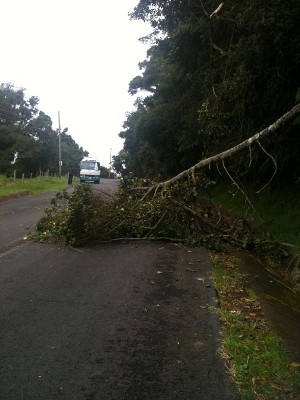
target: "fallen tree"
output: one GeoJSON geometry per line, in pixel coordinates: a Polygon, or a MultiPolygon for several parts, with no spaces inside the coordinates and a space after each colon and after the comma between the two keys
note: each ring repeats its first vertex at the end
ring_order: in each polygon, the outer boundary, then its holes
{"type": "Polygon", "coordinates": [[[212,183],[204,172],[199,171],[221,161],[226,172],[232,182],[241,192],[249,203],[247,196],[231,176],[226,168],[224,160],[249,147],[256,142],[263,148],[259,141],[274,132],[294,117],[300,113],[300,105],[296,105],[272,125],[235,146],[223,152],[202,161],[165,182],[156,183],[132,179],[122,180],[119,188],[112,199],[108,200],[94,193],[88,185],[78,185],[70,197],[66,192],[60,192],[52,199],[51,206],[46,209],[46,215],[38,222],[39,240],[59,240],[74,246],[81,246],[87,244],[118,240],[165,240],[183,242],[189,245],[202,245],[209,248],[225,250],[230,245],[255,251],[259,254],[271,258],[279,258],[286,252],[286,248],[268,234],[264,229],[255,227],[245,218],[233,215],[220,206],[215,205],[209,197],[204,198],[203,193],[207,193],[208,187],[212,183]]]}
{"type": "Polygon", "coordinates": [[[142,199],[146,198],[150,194],[153,192],[157,193],[158,189],[162,189],[169,185],[171,185],[182,179],[186,178],[195,174],[195,172],[206,167],[210,167],[211,165],[219,162],[220,161],[224,162],[224,160],[244,150],[249,147],[256,142],[260,144],[259,140],[264,138],[275,132],[293,118],[300,113],[300,104],[297,104],[291,109],[283,115],[275,122],[266,128],[247,139],[235,146],[218,154],[202,160],[188,169],[185,170],[170,179],[163,182],[157,183],[150,187],[145,194],[142,199]]]}

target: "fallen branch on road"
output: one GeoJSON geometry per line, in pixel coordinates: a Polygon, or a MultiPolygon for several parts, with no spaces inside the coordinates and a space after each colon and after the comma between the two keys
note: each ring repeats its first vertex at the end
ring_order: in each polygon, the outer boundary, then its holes
{"type": "MultiPolygon", "coordinates": [[[[226,250],[231,245],[245,249],[250,249],[270,257],[280,257],[283,253],[282,246],[272,238],[262,229],[256,228],[246,219],[229,213],[212,202],[203,199],[203,193],[207,193],[207,187],[211,182],[204,173],[197,171],[221,160],[222,161],[247,148],[252,144],[276,131],[300,112],[300,105],[297,105],[267,128],[249,138],[237,145],[225,151],[201,161],[195,165],[167,181],[154,184],[143,180],[128,179],[123,181],[110,201],[101,196],[97,195],[86,185],[79,185],[70,196],[60,194],[46,211],[46,216],[41,219],[37,227],[39,232],[38,240],[59,240],[73,246],[78,246],[113,241],[136,240],[163,240],[183,242],[189,245],[200,245],[209,248],[226,250]],[[68,205],[65,209],[59,204],[63,201],[67,201],[68,205]]],[[[231,180],[250,202],[246,195],[235,182],[224,165],[224,169],[229,173],[231,180]]]]}

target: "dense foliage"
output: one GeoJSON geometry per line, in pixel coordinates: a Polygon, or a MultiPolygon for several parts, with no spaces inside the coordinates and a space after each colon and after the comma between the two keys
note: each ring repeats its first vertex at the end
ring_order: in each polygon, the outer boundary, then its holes
{"type": "MultiPolygon", "coordinates": [[[[16,170],[18,174],[33,174],[33,176],[41,172],[58,173],[58,131],[53,130],[51,118],[42,111],[37,110],[39,99],[33,96],[28,99],[25,96],[25,90],[21,88],[16,89],[12,84],[0,84],[0,173],[10,175],[12,170],[16,170]]],[[[80,161],[86,153],[73,139],[67,132],[67,128],[61,132],[62,169],[62,173],[77,169],[80,161]]]]}
{"type": "Polygon", "coordinates": [[[229,244],[242,248],[254,250],[261,255],[277,258],[282,256],[284,248],[261,228],[256,228],[247,220],[229,213],[221,207],[214,204],[209,195],[209,188],[214,182],[209,181],[205,175],[199,174],[191,182],[187,181],[177,183],[164,189],[158,196],[141,197],[151,185],[152,181],[133,179],[122,179],[115,195],[108,200],[93,191],[90,185],[81,184],[76,187],[71,195],[66,192],[58,192],[53,198],[50,206],[45,211],[45,215],[39,222],[37,226],[39,234],[38,238],[42,240],[56,240],[77,246],[113,240],[128,239],[155,239],[182,242],[192,246],[203,245],[208,248],[220,249],[225,250],[229,244]]]}
{"type": "MultiPolygon", "coordinates": [[[[300,12],[300,2],[296,0],[234,1],[228,0],[220,4],[214,0],[140,0],[131,17],[149,22],[153,28],[152,43],[146,60],[140,63],[141,74],[130,81],[129,92],[134,95],[140,93],[141,97],[137,99],[135,111],[129,113],[120,137],[124,139],[124,149],[114,162],[119,172],[125,174],[133,171],[135,176],[160,178],[173,175],[204,158],[230,147],[272,123],[295,104],[300,82],[300,32],[299,28],[300,12]]],[[[298,156],[300,148],[299,135],[299,119],[293,122],[264,142],[264,150],[272,155],[278,164],[277,177],[294,181],[300,174],[298,156]]],[[[249,153],[232,160],[231,168],[252,179],[272,174],[274,163],[259,146],[254,145],[251,154],[251,168],[249,169],[249,153]]]]}

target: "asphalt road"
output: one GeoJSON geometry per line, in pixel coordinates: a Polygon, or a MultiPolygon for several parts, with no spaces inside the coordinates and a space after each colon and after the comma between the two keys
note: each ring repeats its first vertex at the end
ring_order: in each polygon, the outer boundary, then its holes
{"type": "MultiPolygon", "coordinates": [[[[220,345],[220,326],[218,318],[208,307],[217,305],[216,294],[210,279],[211,266],[207,252],[203,249],[188,249],[180,245],[148,242],[109,244],[77,249],[48,244],[20,242],[27,225],[33,225],[48,203],[46,195],[28,197],[0,204],[0,238],[2,243],[0,257],[0,300],[1,304],[0,327],[0,400],[42,400],[46,399],[87,400],[95,399],[100,400],[197,400],[234,400],[240,398],[228,374],[227,369],[218,352],[220,345]]],[[[108,191],[103,180],[98,189],[108,191]]]]}

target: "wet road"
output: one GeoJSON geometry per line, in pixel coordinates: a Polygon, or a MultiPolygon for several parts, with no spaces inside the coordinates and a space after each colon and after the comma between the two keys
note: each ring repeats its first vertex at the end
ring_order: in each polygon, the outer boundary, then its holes
{"type": "Polygon", "coordinates": [[[0,400],[39,400],[43,399],[90,400],[145,400],[149,399],[196,400],[234,400],[240,398],[235,387],[231,382],[225,366],[218,353],[220,342],[218,317],[207,307],[216,305],[216,296],[210,280],[211,264],[205,249],[187,249],[180,245],[157,243],[131,243],[109,244],[76,250],[68,247],[39,243],[7,244],[14,236],[21,237],[25,224],[32,223],[39,216],[44,205],[33,205],[36,199],[24,198],[0,205],[0,219],[1,240],[8,238],[0,256],[0,300],[1,304],[0,325],[0,400]],[[8,209],[11,214],[12,226],[6,231],[8,209]],[[20,208],[24,209],[27,216],[21,217],[20,208]],[[28,217],[31,208],[33,215],[28,217]]]}
{"type": "MultiPolygon", "coordinates": [[[[55,194],[52,192],[48,192],[37,195],[32,195],[11,200],[0,203],[0,252],[8,251],[23,243],[23,238],[27,233],[27,227],[33,228],[38,220],[43,216],[45,207],[49,206],[50,199],[55,194]]],[[[101,179],[101,183],[98,185],[91,185],[92,189],[97,193],[107,196],[111,195],[116,189],[118,185],[118,180],[101,179]]],[[[74,186],[69,186],[67,189],[69,192],[73,190],[74,186]]]]}

